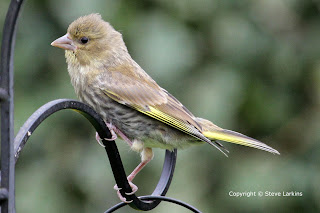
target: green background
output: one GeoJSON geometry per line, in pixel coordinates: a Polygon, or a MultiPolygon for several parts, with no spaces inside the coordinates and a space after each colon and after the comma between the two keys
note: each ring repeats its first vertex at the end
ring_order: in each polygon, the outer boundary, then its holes
{"type": "MultiPolygon", "coordinates": [[[[182,200],[205,212],[320,212],[320,173],[319,169],[320,155],[320,59],[320,2],[304,0],[261,0],[257,1],[217,0],[153,0],[136,1],[128,0],[68,0],[30,0],[25,3],[19,20],[15,50],[15,132],[17,132],[27,118],[39,107],[49,101],[60,98],[76,98],[68,75],[63,50],[49,46],[53,40],[65,34],[69,24],[79,16],[95,12],[100,14],[122,33],[132,57],[163,87],[175,96],[197,116],[207,118],[223,128],[231,129],[261,140],[279,151],[280,156],[236,145],[224,143],[230,152],[228,159],[215,149],[207,145],[197,146],[179,151],[175,174],[167,196],[182,200]],[[288,192],[292,191],[303,192],[301,197],[229,197],[229,191],[238,192],[288,192]]],[[[16,167],[16,212],[102,212],[119,202],[113,187],[115,183],[104,149],[96,143],[94,130],[86,120],[73,111],[64,111],[53,115],[35,131],[25,148],[16,167]]],[[[155,150],[155,159],[135,178],[134,183],[139,186],[138,195],[150,194],[158,181],[163,161],[164,150],[155,150]]],[[[123,141],[117,140],[118,146],[128,175],[141,159],[123,141]]],[[[163,203],[151,212],[189,212],[181,207],[168,203],[163,203]]],[[[2,29],[9,0],[0,0],[0,26],[2,29]]],[[[117,212],[136,212],[129,207],[125,207],[117,212]]]]}

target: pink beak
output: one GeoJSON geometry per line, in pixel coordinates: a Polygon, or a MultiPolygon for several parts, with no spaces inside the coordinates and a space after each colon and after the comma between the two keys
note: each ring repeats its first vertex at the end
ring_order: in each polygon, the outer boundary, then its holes
{"type": "Polygon", "coordinates": [[[74,44],[68,33],[63,36],[55,40],[51,43],[52,46],[60,48],[67,50],[75,51],[77,48],[74,44]]]}

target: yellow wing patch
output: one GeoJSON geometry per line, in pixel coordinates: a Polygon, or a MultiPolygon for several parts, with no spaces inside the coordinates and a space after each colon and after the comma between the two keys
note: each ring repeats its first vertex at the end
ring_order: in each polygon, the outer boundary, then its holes
{"type": "Polygon", "coordinates": [[[199,130],[192,125],[189,124],[181,120],[175,118],[153,107],[148,106],[150,110],[146,111],[138,108],[139,107],[132,107],[134,108],[140,112],[158,120],[179,130],[202,141],[206,142],[215,147],[227,157],[229,156],[224,152],[224,151],[228,152],[220,143],[216,143],[216,141],[214,141],[214,143],[200,132],[199,131],[199,130]]]}
{"type": "Polygon", "coordinates": [[[161,121],[166,124],[176,128],[188,134],[193,136],[197,136],[199,132],[195,127],[186,123],[185,122],[171,116],[151,106],[148,106],[149,110],[148,111],[144,110],[139,107],[132,107],[143,113],[149,116],[161,121]]]}

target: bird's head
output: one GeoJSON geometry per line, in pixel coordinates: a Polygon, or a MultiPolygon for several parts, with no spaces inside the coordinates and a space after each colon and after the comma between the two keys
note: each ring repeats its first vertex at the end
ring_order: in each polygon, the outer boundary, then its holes
{"type": "Polygon", "coordinates": [[[121,34],[115,30],[109,23],[104,21],[99,14],[92,14],[83,16],[72,22],[69,26],[66,34],[52,42],[51,45],[57,47],[61,48],[66,50],[66,56],[68,63],[73,63],[83,65],[87,65],[91,63],[107,59],[109,55],[113,52],[117,51],[117,46],[125,46],[123,42],[121,34]]]}

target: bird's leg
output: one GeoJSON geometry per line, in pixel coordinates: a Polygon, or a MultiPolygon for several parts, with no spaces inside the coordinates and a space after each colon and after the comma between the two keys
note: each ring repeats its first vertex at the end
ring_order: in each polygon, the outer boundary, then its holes
{"type": "MultiPolygon", "coordinates": [[[[132,192],[128,193],[125,194],[130,195],[131,195],[135,193],[138,189],[136,185],[132,183],[132,181],[139,172],[152,160],[153,156],[153,152],[151,148],[143,148],[143,143],[137,140],[135,144],[119,129],[111,123],[106,123],[106,124],[110,131],[112,135],[111,139],[106,139],[104,140],[112,141],[116,139],[118,134],[124,141],[126,141],[131,148],[137,151],[141,151],[141,162],[132,172],[127,178],[129,184],[132,190],[132,192]]],[[[120,200],[126,203],[129,203],[133,201],[128,201],[122,196],[120,192],[121,188],[119,188],[116,184],[113,189],[117,190],[117,194],[120,200]]],[[[104,147],[105,146],[101,143],[101,139],[99,136],[97,132],[96,134],[96,138],[99,144],[104,147]]]]}
{"type": "MultiPolygon", "coordinates": [[[[132,172],[127,178],[128,181],[131,188],[132,188],[132,192],[128,193],[126,193],[124,194],[130,195],[134,194],[138,189],[138,188],[134,183],[133,185],[132,181],[139,172],[152,160],[153,156],[153,152],[151,148],[143,148],[142,152],[141,153],[141,162],[132,172]]],[[[126,203],[129,203],[133,201],[127,201],[126,198],[122,197],[121,193],[120,192],[121,188],[118,188],[117,184],[116,186],[115,184],[114,189],[117,190],[118,198],[119,196],[120,200],[126,203]]]]}
{"type": "Polygon", "coordinates": [[[125,134],[121,132],[122,131],[115,126],[111,124],[113,123],[106,123],[107,127],[110,129],[111,129],[125,141],[126,141],[129,146],[131,147],[133,143],[132,142],[125,134]]]}
{"type": "MultiPolygon", "coordinates": [[[[131,140],[115,126],[111,123],[107,123],[106,121],[106,124],[109,129],[112,136],[110,139],[106,138],[104,139],[108,141],[113,141],[117,139],[117,134],[125,141],[127,142],[130,147],[132,144],[131,140]]],[[[96,139],[101,146],[104,147],[105,147],[101,141],[101,139],[98,133],[96,131],[96,139]]]]}
{"type": "MultiPolygon", "coordinates": [[[[129,182],[133,182],[132,181],[139,172],[152,160],[153,156],[153,152],[151,148],[144,148],[144,149],[141,154],[141,162],[132,172],[127,178],[129,182]]],[[[131,194],[133,194],[132,192],[131,194]]]]}

